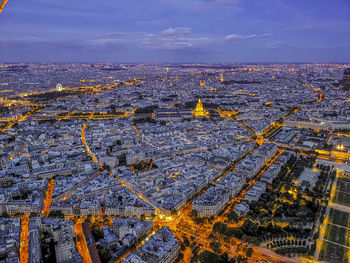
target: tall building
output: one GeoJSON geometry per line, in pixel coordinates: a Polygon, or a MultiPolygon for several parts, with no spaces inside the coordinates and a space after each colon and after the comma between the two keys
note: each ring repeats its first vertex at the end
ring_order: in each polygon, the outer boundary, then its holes
{"type": "Polygon", "coordinates": [[[199,118],[203,117],[207,117],[208,119],[209,115],[209,112],[205,110],[202,103],[200,97],[199,99],[195,109],[192,113],[195,117],[199,117],[199,118]]]}
{"type": "Polygon", "coordinates": [[[349,92],[350,90],[350,68],[346,68],[344,71],[342,86],[342,88],[345,92],[349,92]]]}

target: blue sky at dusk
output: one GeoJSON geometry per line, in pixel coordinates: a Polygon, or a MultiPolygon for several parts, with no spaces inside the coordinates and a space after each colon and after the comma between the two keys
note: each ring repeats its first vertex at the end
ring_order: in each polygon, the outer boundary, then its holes
{"type": "Polygon", "coordinates": [[[350,0],[344,0],[9,0],[0,16],[0,62],[7,62],[129,62],[350,62],[350,0]]]}

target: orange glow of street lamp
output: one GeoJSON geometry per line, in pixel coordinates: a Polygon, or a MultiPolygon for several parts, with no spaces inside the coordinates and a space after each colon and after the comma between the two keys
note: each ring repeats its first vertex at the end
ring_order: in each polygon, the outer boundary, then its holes
{"type": "Polygon", "coordinates": [[[340,144],[339,144],[335,147],[339,150],[344,150],[344,145],[340,144]]]}

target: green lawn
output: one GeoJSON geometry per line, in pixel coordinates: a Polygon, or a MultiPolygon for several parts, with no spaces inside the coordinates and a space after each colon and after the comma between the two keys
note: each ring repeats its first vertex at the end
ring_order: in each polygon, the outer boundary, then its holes
{"type": "Polygon", "coordinates": [[[325,242],[320,256],[320,260],[328,262],[337,263],[349,262],[347,260],[347,255],[349,251],[347,249],[340,246],[325,242]]]}
{"type": "Polygon", "coordinates": [[[327,240],[337,243],[337,244],[346,245],[346,237],[347,231],[345,228],[336,226],[334,225],[328,224],[327,229],[328,229],[326,237],[327,240]]]}
{"type": "Polygon", "coordinates": [[[350,178],[346,177],[340,177],[339,176],[338,181],[342,181],[350,183],[350,178]]]}
{"type": "Polygon", "coordinates": [[[343,205],[350,206],[350,193],[348,194],[343,192],[339,192],[337,191],[336,193],[335,202],[343,205]]]}
{"type": "Polygon", "coordinates": [[[340,211],[333,209],[331,209],[330,214],[329,216],[331,220],[330,222],[334,224],[350,228],[349,218],[349,214],[345,212],[340,211]]]}
{"type": "Polygon", "coordinates": [[[350,193],[350,181],[346,181],[342,178],[338,180],[337,185],[337,191],[346,192],[346,193],[350,193]]]}

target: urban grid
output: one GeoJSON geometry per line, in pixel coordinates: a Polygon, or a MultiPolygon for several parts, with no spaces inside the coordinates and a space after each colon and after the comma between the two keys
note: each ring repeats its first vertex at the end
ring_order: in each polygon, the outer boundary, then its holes
{"type": "Polygon", "coordinates": [[[2,83],[1,105],[0,214],[0,262],[171,262],[175,260],[208,259],[220,262],[227,260],[270,262],[294,262],[298,259],[311,258],[333,262],[343,262],[349,259],[349,254],[350,170],[346,163],[350,161],[349,76],[345,65],[335,64],[133,64],[2,64],[0,72],[2,83]]]}
{"type": "Polygon", "coordinates": [[[350,263],[350,0],[29,0],[0,0],[0,263],[350,263]]]}

